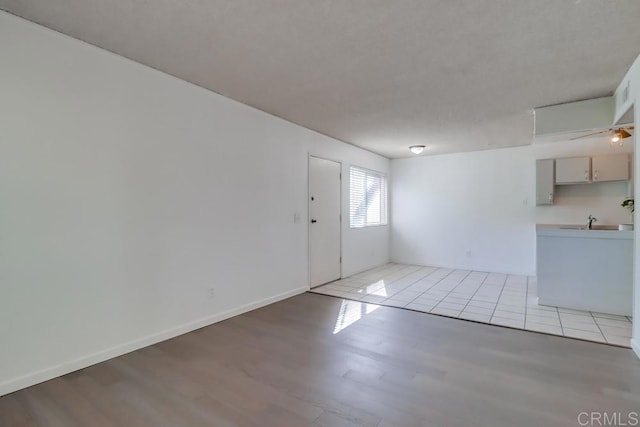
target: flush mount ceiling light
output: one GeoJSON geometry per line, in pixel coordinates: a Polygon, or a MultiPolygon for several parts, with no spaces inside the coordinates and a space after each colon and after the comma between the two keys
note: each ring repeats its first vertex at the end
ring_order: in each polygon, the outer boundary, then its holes
{"type": "Polygon", "coordinates": [[[422,153],[426,147],[423,145],[412,145],[414,146],[410,146],[409,149],[412,153],[417,155],[422,153]]]}

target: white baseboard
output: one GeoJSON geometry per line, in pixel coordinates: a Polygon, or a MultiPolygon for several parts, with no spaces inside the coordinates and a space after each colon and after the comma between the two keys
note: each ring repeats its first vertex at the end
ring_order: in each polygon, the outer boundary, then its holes
{"type": "Polygon", "coordinates": [[[632,349],[638,357],[639,359],[640,357],[640,341],[636,338],[632,339],[631,340],[631,347],[632,349]]]}
{"type": "Polygon", "coordinates": [[[110,359],[157,343],[192,331],[279,301],[305,292],[310,289],[305,286],[257,301],[252,302],[230,310],[193,321],[150,335],[81,357],[31,373],[5,381],[0,384],[0,396],[67,374],[110,359]]]}

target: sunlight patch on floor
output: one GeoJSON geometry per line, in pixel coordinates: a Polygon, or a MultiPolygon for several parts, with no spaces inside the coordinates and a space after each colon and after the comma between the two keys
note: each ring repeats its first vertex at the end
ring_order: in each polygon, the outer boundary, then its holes
{"type": "Polygon", "coordinates": [[[337,334],[358,321],[368,314],[369,314],[381,307],[380,306],[372,304],[361,303],[356,301],[343,300],[337,317],[333,334],[337,334]]]}

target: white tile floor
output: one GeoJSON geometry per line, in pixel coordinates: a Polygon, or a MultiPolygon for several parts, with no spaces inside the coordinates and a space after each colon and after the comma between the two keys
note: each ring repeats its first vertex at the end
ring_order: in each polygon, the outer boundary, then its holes
{"type": "Polygon", "coordinates": [[[312,289],[312,292],[382,305],[399,307],[486,323],[588,340],[621,346],[630,347],[631,327],[631,318],[627,317],[537,305],[537,278],[532,277],[409,265],[391,263],[368,271],[312,289]]]}

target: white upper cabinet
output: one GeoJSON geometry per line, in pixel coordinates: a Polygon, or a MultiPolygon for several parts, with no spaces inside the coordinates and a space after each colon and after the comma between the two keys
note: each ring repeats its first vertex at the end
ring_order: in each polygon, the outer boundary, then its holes
{"type": "Polygon", "coordinates": [[[628,154],[620,154],[616,155],[596,156],[592,157],[592,182],[615,181],[620,181],[629,180],[629,158],[628,154]]]}
{"type": "Polygon", "coordinates": [[[536,206],[545,205],[552,205],[554,201],[554,187],[555,183],[554,178],[554,159],[540,159],[536,161],[536,206]]]}
{"type": "Polygon", "coordinates": [[[555,183],[559,185],[565,184],[586,183],[591,181],[591,157],[574,157],[572,158],[560,158],[555,160],[555,183]]]}

